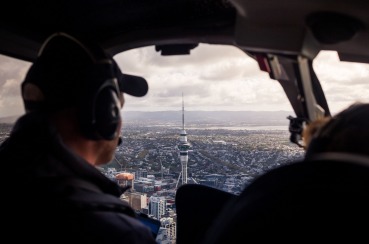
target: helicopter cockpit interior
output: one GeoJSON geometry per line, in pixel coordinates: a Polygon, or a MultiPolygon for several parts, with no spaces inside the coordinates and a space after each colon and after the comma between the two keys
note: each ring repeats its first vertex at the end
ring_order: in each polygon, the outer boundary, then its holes
{"type": "MultiPolygon", "coordinates": [[[[266,73],[281,86],[295,114],[288,117],[289,122],[290,142],[302,147],[302,131],[305,125],[319,118],[332,115],[325,91],[314,69],[314,60],[321,51],[335,51],[341,62],[369,63],[369,2],[361,0],[305,0],[301,1],[243,0],[153,0],[132,1],[127,0],[65,1],[38,1],[13,1],[4,8],[0,18],[0,54],[33,63],[45,38],[55,31],[66,31],[78,34],[98,42],[112,56],[137,48],[155,45],[155,50],[163,56],[188,55],[201,44],[227,45],[234,46],[256,61],[260,70],[266,73]]],[[[258,179],[238,197],[201,188],[183,188],[177,200],[182,212],[178,212],[177,243],[239,243],[239,240],[266,240],[275,239],[289,241],[285,232],[291,233],[290,237],[298,234],[301,241],[314,240],[320,235],[332,240],[365,233],[366,224],[369,214],[367,207],[369,203],[369,159],[354,155],[331,154],[313,160],[274,170],[258,179]],[[201,205],[200,195],[207,196],[206,201],[217,202],[196,228],[188,221],[198,221],[185,216],[192,211],[198,215],[196,207],[201,205]],[[346,223],[357,223],[350,226],[346,223]],[[190,204],[189,200],[197,201],[190,204]]]]}

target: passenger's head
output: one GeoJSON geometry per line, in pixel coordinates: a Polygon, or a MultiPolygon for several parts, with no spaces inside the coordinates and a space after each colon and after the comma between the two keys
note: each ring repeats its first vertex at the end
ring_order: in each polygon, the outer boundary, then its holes
{"type": "Polygon", "coordinates": [[[306,159],[318,153],[329,152],[333,152],[352,153],[369,156],[369,104],[365,103],[355,103],[339,113],[332,117],[327,117],[311,123],[304,129],[303,136],[307,151],[306,152],[306,159]]]}
{"type": "Polygon", "coordinates": [[[123,92],[133,96],[143,96],[147,93],[148,87],[147,82],[143,78],[126,74],[122,74],[116,62],[97,44],[88,42],[65,33],[55,33],[48,38],[41,47],[38,57],[27,73],[25,80],[22,84],[22,94],[26,112],[42,111],[51,115],[62,111],[69,110],[75,111],[81,132],[89,140],[115,140],[119,134],[121,123],[120,110],[124,103],[123,92]]]}

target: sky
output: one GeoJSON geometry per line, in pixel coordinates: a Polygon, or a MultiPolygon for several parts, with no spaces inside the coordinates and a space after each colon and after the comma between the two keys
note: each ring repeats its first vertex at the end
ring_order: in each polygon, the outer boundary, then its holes
{"type": "MultiPolygon", "coordinates": [[[[124,73],[143,76],[148,81],[149,89],[147,96],[139,98],[126,95],[126,103],[123,109],[127,111],[149,111],[180,110],[182,105],[182,92],[184,96],[185,110],[205,110],[258,111],[293,111],[280,85],[277,81],[270,79],[268,74],[260,70],[256,62],[236,47],[217,45],[200,44],[197,48],[191,51],[191,55],[171,56],[162,56],[151,46],[125,52],[114,57],[124,73]]],[[[343,109],[356,101],[369,102],[369,64],[362,64],[346,62],[340,62],[336,53],[325,51],[320,53],[313,63],[314,69],[321,82],[322,87],[325,92],[329,107],[333,114],[343,109]]],[[[5,56],[0,56],[0,117],[23,114],[24,110],[20,95],[20,85],[31,63],[13,59],[5,56]]]]}

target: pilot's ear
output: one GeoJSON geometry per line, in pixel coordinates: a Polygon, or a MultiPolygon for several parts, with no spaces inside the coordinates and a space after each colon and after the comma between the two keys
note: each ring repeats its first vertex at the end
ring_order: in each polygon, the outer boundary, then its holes
{"type": "Polygon", "coordinates": [[[26,83],[22,88],[22,92],[23,100],[30,101],[42,101],[44,100],[44,96],[41,90],[34,84],[30,83],[26,83]]]}
{"type": "Polygon", "coordinates": [[[22,86],[22,96],[25,106],[26,113],[27,112],[31,112],[29,111],[33,110],[31,104],[36,104],[42,102],[45,98],[43,93],[39,87],[34,84],[30,83],[24,83],[22,86]]]}

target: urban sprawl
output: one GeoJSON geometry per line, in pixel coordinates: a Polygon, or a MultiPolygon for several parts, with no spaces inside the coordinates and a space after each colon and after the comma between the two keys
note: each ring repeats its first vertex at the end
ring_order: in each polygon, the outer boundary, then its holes
{"type": "MultiPolygon", "coordinates": [[[[179,145],[181,128],[163,125],[151,126],[129,124],[124,126],[122,131],[123,143],[117,148],[114,160],[108,164],[100,168],[101,172],[114,181],[123,186],[131,185],[130,189],[121,196],[122,201],[128,201],[135,210],[161,221],[161,226],[157,239],[157,243],[175,243],[176,231],[176,222],[175,199],[176,189],[183,184],[179,145]]],[[[289,135],[288,128],[281,130],[267,129],[263,130],[219,129],[199,128],[186,128],[188,142],[190,146],[188,150],[187,177],[187,184],[201,184],[220,189],[237,195],[256,177],[275,167],[300,159],[303,155],[303,150],[296,145],[289,142],[289,135]]],[[[6,139],[13,124],[0,124],[0,144],[6,139]]]]}

